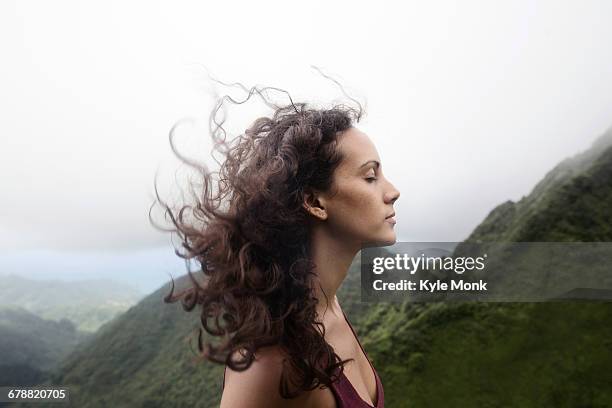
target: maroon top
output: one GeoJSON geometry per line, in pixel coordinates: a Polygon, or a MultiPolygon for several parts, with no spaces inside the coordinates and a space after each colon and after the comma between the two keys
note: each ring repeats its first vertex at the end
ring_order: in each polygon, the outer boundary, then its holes
{"type": "MultiPolygon", "coordinates": [[[[376,405],[372,406],[361,398],[358,393],[343,372],[337,382],[333,382],[331,388],[333,394],[336,402],[337,408],[384,408],[384,393],[382,383],[376,371],[370,361],[346,315],[343,313],[344,317],[370,365],[375,376],[376,384],[376,392],[377,398],[376,405]]],[[[225,371],[224,369],[223,388],[225,383],[225,371]]]]}

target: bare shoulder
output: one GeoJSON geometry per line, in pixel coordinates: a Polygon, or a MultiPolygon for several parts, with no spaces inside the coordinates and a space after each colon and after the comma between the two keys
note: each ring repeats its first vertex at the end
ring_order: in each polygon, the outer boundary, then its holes
{"type": "MultiPolygon", "coordinates": [[[[279,388],[285,355],[279,347],[265,347],[255,352],[255,359],[248,369],[242,372],[231,370],[228,366],[225,375],[225,386],[222,397],[220,408],[253,407],[253,408],[262,407],[270,408],[283,407],[291,408],[296,407],[304,408],[309,407],[322,407],[322,403],[328,396],[322,395],[320,390],[306,392],[294,399],[285,399],[280,395],[279,388]]],[[[326,405],[331,408],[335,405],[326,405]]]]}

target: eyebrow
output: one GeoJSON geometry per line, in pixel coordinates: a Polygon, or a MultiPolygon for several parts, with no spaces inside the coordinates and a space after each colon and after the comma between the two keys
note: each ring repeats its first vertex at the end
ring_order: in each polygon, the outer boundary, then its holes
{"type": "Polygon", "coordinates": [[[378,161],[374,160],[370,160],[364,163],[359,167],[360,169],[364,167],[370,163],[375,163],[375,167],[377,170],[380,166],[380,163],[378,161]]]}

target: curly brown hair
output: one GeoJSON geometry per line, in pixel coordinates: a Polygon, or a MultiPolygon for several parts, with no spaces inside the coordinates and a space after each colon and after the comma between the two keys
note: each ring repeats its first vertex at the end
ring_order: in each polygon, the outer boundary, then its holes
{"type": "Polygon", "coordinates": [[[201,306],[201,325],[197,343],[201,357],[239,371],[248,369],[258,348],[278,345],[287,357],[279,386],[280,396],[291,398],[321,385],[330,386],[342,373],[345,364],[353,359],[341,360],[325,339],[325,327],[317,318],[316,307],[318,303],[314,290],[317,280],[316,265],[311,261],[309,243],[312,218],[303,206],[306,194],[315,191],[330,191],[333,187],[333,173],[343,158],[337,147],[338,136],[361,120],[363,109],[359,102],[357,109],[339,103],[328,109],[316,109],[305,103],[292,103],[284,107],[270,104],[262,94],[270,88],[260,89],[253,87],[247,98],[256,93],[276,110],[271,117],[259,117],[231,146],[225,142],[226,132],[215,117],[224,100],[241,103],[225,96],[211,113],[211,134],[216,143],[214,149],[226,156],[218,172],[213,172],[182,157],[172,143],[175,126],[170,132],[170,143],[174,152],[181,160],[198,169],[202,180],[200,197],[192,190],[195,204],[187,204],[175,212],[160,199],[156,188],[157,201],[163,205],[175,228],[167,231],[176,232],[181,239],[185,253],[175,250],[176,255],[186,260],[195,259],[201,267],[199,280],[187,267],[191,286],[176,294],[173,279],[171,292],[163,299],[169,304],[180,300],[185,311],[192,311],[197,305],[201,306]],[[211,341],[203,341],[202,329],[212,336],[224,339],[216,345],[211,341]],[[191,221],[186,218],[188,210],[194,216],[191,221]],[[216,173],[218,177],[217,184],[212,181],[216,173]]]}

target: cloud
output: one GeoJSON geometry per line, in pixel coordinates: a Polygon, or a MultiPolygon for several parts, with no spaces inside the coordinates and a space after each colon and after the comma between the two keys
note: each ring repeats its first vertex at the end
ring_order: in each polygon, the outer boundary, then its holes
{"type": "MultiPolygon", "coordinates": [[[[168,142],[168,131],[181,117],[194,116],[205,122],[211,107],[201,63],[222,80],[287,88],[293,96],[323,103],[342,96],[336,87],[308,68],[314,63],[342,81],[355,96],[367,98],[368,115],[361,126],[376,142],[387,175],[402,192],[396,211],[400,240],[463,240],[494,206],[508,199],[520,199],[550,169],[562,159],[584,149],[612,123],[612,85],[607,74],[612,71],[611,26],[602,16],[610,15],[612,4],[596,3],[514,2],[503,5],[482,1],[456,7],[451,1],[444,7],[423,2],[355,7],[350,2],[328,4],[325,14],[313,6],[300,11],[298,17],[290,6],[276,5],[272,13],[258,2],[235,14],[231,5],[200,3],[165,4],[148,1],[145,16],[140,5],[111,0],[102,6],[74,1],[59,8],[56,4],[4,1],[0,7],[0,40],[5,57],[13,63],[2,67],[0,170],[2,177],[2,211],[0,215],[0,242],[4,249],[54,249],[68,251],[130,251],[169,245],[169,236],[153,229],[147,220],[155,168],[166,165],[165,192],[172,192],[175,167],[168,142]]],[[[210,163],[206,128],[181,129],[185,151],[210,163]]],[[[261,106],[248,104],[229,110],[229,126],[239,133],[261,110],[261,106]]]]}

